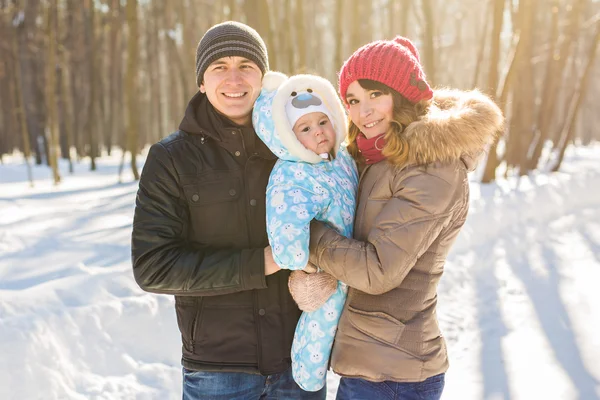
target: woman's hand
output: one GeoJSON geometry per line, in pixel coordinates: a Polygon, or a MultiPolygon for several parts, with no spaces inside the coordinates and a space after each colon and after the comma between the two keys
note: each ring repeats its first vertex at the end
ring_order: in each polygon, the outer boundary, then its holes
{"type": "Polygon", "coordinates": [[[301,310],[309,312],[315,311],[323,305],[336,290],[338,282],[333,276],[325,272],[307,273],[301,270],[296,270],[291,273],[288,282],[288,286],[291,294],[301,310]]]}

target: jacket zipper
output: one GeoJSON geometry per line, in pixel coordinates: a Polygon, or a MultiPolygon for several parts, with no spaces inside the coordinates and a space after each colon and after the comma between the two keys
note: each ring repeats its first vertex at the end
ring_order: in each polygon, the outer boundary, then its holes
{"type": "Polygon", "coordinates": [[[256,319],[256,323],[257,345],[257,364],[258,370],[262,372],[262,356],[261,335],[261,331],[260,327],[261,323],[261,317],[258,313],[258,294],[256,290],[254,290],[254,314],[256,319]]]}
{"type": "Polygon", "coordinates": [[[244,165],[244,176],[242,180],[244,196],[244,207],[245,219],[247,235],[247,247],[251,249],[250,241],[251,233],[249,220],[248,216],[249,214],[248,203],[248,199],[249,195],[248,190],[246,183],[247,172],[248,164],[250,161],[250,157],[248,157],[245,144],[244,137],[242,130],[236,129],[237,134],[240,139],[244,153],[244,156],[246,156],[246,161],[244,165]]]}
{"type": "MultiPolygon", "coordinates": [[[[358,205],[360,199],[364,188],[362,186],[363,179],[367,172],[371,166],[367,165],[360,174],[358,182],[357,192],[357,196],[356,201],[358,205]]],[[[357,206],[355,221],[353,229],[355,233],[355,228],[362,223],[362,217],[366,208],[366,202],[359,210],[357,206]]]]}
{"type": "MultiPolygon", "coordinates": [[[[258,293],[255,289],[253,294],[254,302],[254,314],[256,322],[257,348],[257,366],[259,371],[261,371],[262,361],[261,331],[260,327],[261,323],[261,317],[258,313],[259,303],[258,293]]],[[[251,247],[250,240],[251,234],[249,212],[251,211],[248,209],[249,195],[246,183],[246,179],[243,178],[244,192],[245,194],[244,209],[246,217],[247,239],[247,243],[248,247],[251,247]]],[[[240,129],[239,134],[246,159],[246,162],[244,166],[244,178],[246,178],[248,171],[248,165],[251,160],[252,155],[248,156],[243,135],[240,129]]]]}
{"type": "Polygon", "coordinates": [[[197,301],[198,301],[197,311],[196,312],[194,320],[193,320],[191,336],[191,350],[192,354],[195,354],[195,345],[196,341],[195,339],[198,326],[199,322],[200,323],[202,311],[203,301],[202,297],[198,297],[197,301]]]}

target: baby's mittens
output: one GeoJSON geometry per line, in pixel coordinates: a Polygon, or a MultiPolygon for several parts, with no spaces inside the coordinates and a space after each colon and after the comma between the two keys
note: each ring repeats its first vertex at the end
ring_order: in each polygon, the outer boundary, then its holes
{"type": "Polygon", "coordinates": [[[291,294],[301,310],[309,312],[315,311],[322,306],[337,289],[338,281],[331,275],[325,272],[307,273],[301,270],[296,270],[291,273],[288,282],[288,286],[291,294]]]}

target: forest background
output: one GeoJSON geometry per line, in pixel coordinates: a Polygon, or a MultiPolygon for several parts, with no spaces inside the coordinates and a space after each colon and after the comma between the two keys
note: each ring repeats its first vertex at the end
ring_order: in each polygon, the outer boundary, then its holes
{"type": "Polygon", "coordinates": [[[500,176],[517,176],[559,169],[567,146],[573,142],[584,147],[600,137],[596,97],[600,90],[600,64],[596,57],[600,33],[600,0],[214,0],[0,0],[0,158],[20,150],[30,172],[32,163],[50,165],[55,183],[61,180],[57,159],[67,159],[72,173],[72,163],[88,157],[93,171],[98,157],[119,147],[131,154],[130,164],[135,180],[139,175],[136,157],[145,148],[176,130],[186,105],[195,92],[195,48],[202,35],[212,24],[233,19],[252,25],[266,40],[271,68],[288,74],[316,73],[336,83],[336,74],[345,59],[358,47],[370,41],[404,35],[417,44],[429,83],[437,87],[478,88],[494,98],[508,119],[504,134],[491,149],[480,180],[488,183],[500,176]]]}

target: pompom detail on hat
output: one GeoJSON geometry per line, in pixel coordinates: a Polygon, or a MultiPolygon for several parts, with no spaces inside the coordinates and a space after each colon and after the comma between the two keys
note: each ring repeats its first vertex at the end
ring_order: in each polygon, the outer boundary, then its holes
{"type": "Polygon", "coordinates": [[[418,62],[420,62],[420,58],[418,50],[416,48],[412,42],[408,39],[404,37],[400,36],[396,36],[393,41],[409,49],[413,55],[414,55],[418,62]]]}

